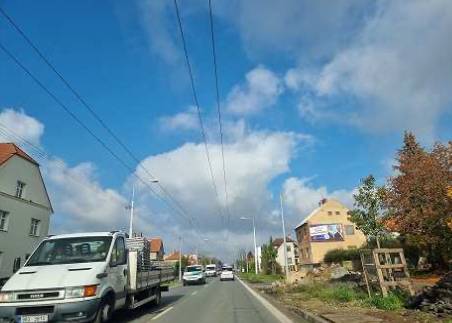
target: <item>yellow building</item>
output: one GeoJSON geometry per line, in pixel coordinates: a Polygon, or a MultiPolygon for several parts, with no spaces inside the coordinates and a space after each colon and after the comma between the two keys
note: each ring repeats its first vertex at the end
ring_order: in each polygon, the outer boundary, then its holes
{"type": "Polygon", "coordinates": [[[319,203],[319,207],[314,210],[295,228],[299,249],[299,261],[300,265],[309,265],[321,263],[326,253],[333,249],[345,249],[353,247],[361,247],[366,241],[364,234],[356,228],[354,224],[348,220],[348,208],[335,199],[324,199],[319,203]]]}

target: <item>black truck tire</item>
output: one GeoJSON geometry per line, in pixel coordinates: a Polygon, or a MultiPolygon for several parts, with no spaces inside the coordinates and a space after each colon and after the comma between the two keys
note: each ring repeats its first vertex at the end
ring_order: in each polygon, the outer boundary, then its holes
{"type": "Polygon", "coordinates": [[[93,322],[96,323],[100,323],[109,322],[111,319],[113,311],[113,301],[109,298],[103,298],[100,303],[97,311],[96,316],[93,322]]]}

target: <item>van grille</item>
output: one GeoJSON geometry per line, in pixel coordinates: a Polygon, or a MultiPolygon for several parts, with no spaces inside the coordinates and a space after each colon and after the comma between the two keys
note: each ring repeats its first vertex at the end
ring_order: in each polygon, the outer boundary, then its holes
{"type": "Polygon", "coordinates": [[[59,292],[47,292],[43,293],[37,293],[23,294],[19,294],[17,297],[18,300],[28,300],[33,299],[33,300],[37,299],[50,298],[58,298],[59,296],[59,292]]]}
{"type": "Polygon", "coordinates": [[[62,291],[50,291],[46,290],[48,291],[31,291],[19,293],[16,296],[16,301],[28,301],[43,300],[58,299],[63,298],[64,294],[62,291]]]}

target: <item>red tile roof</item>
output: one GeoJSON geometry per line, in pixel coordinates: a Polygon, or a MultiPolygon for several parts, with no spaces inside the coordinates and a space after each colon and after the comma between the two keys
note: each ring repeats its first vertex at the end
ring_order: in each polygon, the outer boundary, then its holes
{"type": "Polygon", "coordinates": [[[163,246],[163,242],[161,238],[152,238],[150,239],[149,239],[151,246],[151,252],[155,252],[156,253],[160,251],[160,250],[163,246]]]}
{"type": "Polygon", "coordinates": [[[174,252],[173,252],[169,255],[164,258],[164,260],[169,261],[179,260],[179,253],[180,252],[176,251],[174,252]]]}
{"type": "Polygon", "coordinates": [[[15,155],[19,156],[25,159],[34,164],[38,165],[38,163],[31,157],[22,150],[16,145],[13,143],[0,143],[0,165],[1,165],[7,161],[12,157],[15,155]]]}

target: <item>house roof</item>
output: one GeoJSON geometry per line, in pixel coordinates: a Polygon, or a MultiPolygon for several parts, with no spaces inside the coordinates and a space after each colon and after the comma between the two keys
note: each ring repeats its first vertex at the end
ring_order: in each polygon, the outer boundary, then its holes
{"type": "Polygon", "coordinates": [[[157,237],[158,238],[153,238],[149,239],[151,248],[151,252],[155,252],[156,253],[160,251],[163,247],[163,242],[161,238],[157,237]]]}
{"type": "MultiPolygon", "coordinates": [[[[284,239],[282,238],[277,238],[273,240],[272,245],[275,247],[279,247],[284,243],[284,239]]],[[[294,242],[294,240],[289,237],[286,237],[286,242],[294,242]]]]}
{"type": "Polygon", "coordinates": [[[48,201],[51,213],[54,213],[53,207],[48,194],[47,189],[43,180],[42,175],[39,169],[39,164],[31,157],[15,144],[13,143],[0,143],[0,166],[1,166],[14,156],[18,156],[24,159],[37,166],[39,175],[41,180],[43,184],[44,191],[48,201]]]}
{"type": "Polygon", "coordinates": [[[16,155],[34,164],[39,166],[39,164],[31,157],[16,145],[13,143],[0,143],[0,165],[1,165],[7,161],[12,157],[16,155]]]}
{"type": "Polygon", "coordinates": [[[300,227],[306,223],[315,215],[325,206],[329,204],[330,207],[332,203],[337,204],[338,204],[343,207],[345,207],[342,203],[335,199],[322,199],[322,200],[317,208],[316,208],[307,216],[294,228],[296,229],[300,227]]]}
{"type": "Polygon", "coordinates": [[[179,253],[180,252],[177,251],[173,252],[164,258],[164,260],[170,261],[179,260],[179,253]]]}

